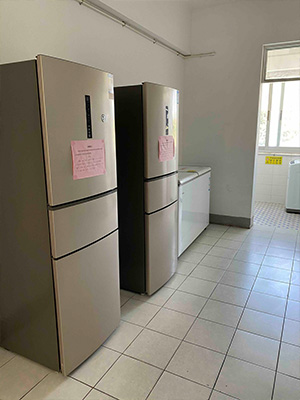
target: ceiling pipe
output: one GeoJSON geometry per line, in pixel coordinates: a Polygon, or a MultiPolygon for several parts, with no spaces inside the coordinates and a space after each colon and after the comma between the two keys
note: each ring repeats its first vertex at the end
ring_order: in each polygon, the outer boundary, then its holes
{"type": "Polygon", "coordinates": [[[184,59],[199,58],[204,57],[208,57],[216,55],[215,51],[203,53],[193,54],[185,54],[160,40],[155,38],[141,28],[135,27],[129,23],[117,16],[94,4],[88,0],[75,0],[79,5],[83,5],[95,11],[105,17],[117,23],[123,27],[126,28],[144,38],[150,41],[154,44],[159,46],[171,52],[184,59]]]}

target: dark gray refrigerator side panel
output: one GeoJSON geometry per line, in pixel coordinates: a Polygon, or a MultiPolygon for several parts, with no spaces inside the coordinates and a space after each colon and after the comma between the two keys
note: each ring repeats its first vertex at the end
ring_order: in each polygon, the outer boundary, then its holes
{"type": "Polygon", "coordinates": [[[145,251],[144,200],[144,168],[143,119],[142,84],[137,86],[123,87],[115,88],[116,145],[117,157],[118,199],[119,233],[120,277],[121,288],[141,293],[146,292],[145,251]]]}
{"type": "Polygon", "coordinates": [[[55,305],[48,225],[47,202],[42,146],[36,67],[36,61],[18,63],[0,66],[0,98],[1,102],[0,115],[1,126],[0,135],[1,205],[0,214],[0,318],[1,346],[13,351],[56,370],[60,369],[59,360],[55,305]]]}

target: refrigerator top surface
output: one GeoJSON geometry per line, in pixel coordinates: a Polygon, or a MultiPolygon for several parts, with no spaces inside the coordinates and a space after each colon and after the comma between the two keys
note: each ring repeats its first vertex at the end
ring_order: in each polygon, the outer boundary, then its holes
{"type": "Polygon", "coordinates": [[[200,176],[211,171],[211,167],[195,166],[196,165],[192,166],[179,166],[179,172],[191,173],[195,173],[199,176],[200,176]]]}

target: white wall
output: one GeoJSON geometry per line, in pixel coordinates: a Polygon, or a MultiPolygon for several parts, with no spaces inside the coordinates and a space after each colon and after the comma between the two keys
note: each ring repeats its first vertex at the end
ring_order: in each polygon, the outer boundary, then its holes
{"type": "Polygon", "coordinates": [[[257,116],[259,92],[262,44],[280,42],[299,39],[300,0],[244,0],[232,2],[228,0],[228,3],[194,10],[192,22],[192,53],[215,50],[217,54],[213,57],[187,60],[185,68],[185,85],[186,99],[184,107],[184,136],[183,163],[208,165],[212,166],[211,213],[216,214],[250,218],[252,214],[251,198],[252,194],[256,139],[257,116]]]}
{"type": "Polygon", "coordinates": [[[39,53],[50,55],[94,66],[113,73],[115,85],[137,84],[143,81],[149,81],[170,86],[179,89],[183,98],[184,61],[175,55],[157,46],[93,11],[72,0],[0,0],[0,63],[5,63],[34,58],[39,53]]]}
{"type": "Polygon", "coordinates": [[[295,159],[299,158],[299,156],[286,155],[282,155],[282,165],[271,165],[265,164],[265,157],[269,155],[272,156],[280,156],[280,154],[275,154],[271,153],[269,154],[259,154],[257,158],[256,180],[255,187],[255,201],[268,202],[274,203],[285,204],[287,185],[288,174],[288,170],[289,162],[295,159]]]}
{"type": "Polygon", "coordinates": [[[101,0],[101,2],[107,5],[155,34],[155,36],[159,37],[172,44],[179,49],[188,53],[190,52],[191,16],[191,7],[189,1],[167,0],[157,0],[153,1],[145,0],[101,0]]]}

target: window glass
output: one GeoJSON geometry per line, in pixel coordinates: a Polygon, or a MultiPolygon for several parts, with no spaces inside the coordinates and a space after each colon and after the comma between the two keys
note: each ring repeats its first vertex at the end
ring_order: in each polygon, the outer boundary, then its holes
{"type": "Polygon", "coordinates": [[[278,79],[276,80],[285,79],[300,79],[300,46],[273,49],[267,49],[266,54],[266,61],[265,80],[271,80],[278,79]]]}
{"type": "Polygon", "coordinates": [[[273,86],[272,97],[271,102],[272,100],[270,116],[269,141],[268,146],[273,147],[277,146],[278,132],[278,127],[280,115],[280,110],[281,90],[282,84],[280,83],[274,83],[273,86]]]}
{"type": "Polygon", "coordinates": [[[266,84],[262,84],[261,100],[260,109],[260,115],[259,136],[259,146],[265,146],[267,127],[268,110],[269,98],[269,92],[270,84],[264,83],[266,84]]]}
{"type": "Polygon", "coordinates": [[[286,82],[285,85],[282,114],[282,122],[281,127],[280,146],[283,147],[300,147],[300,119],[299,115],[300,113],[300,81],[295,81],[293,82],[286,82]]]}

